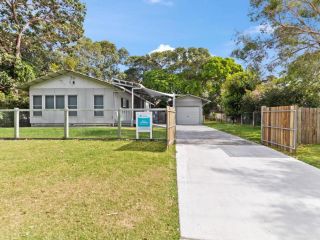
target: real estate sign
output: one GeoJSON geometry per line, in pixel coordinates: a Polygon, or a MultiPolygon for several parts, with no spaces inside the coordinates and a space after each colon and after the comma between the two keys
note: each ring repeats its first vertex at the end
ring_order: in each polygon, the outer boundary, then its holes
{"type": "Polygon", "coordinates": [[[149,132],[150,134],[150,140],[152,137],[152,112],[137,112],[136,115],[136,138],[139,139],[139,133],[142,132],[149,132]]]}

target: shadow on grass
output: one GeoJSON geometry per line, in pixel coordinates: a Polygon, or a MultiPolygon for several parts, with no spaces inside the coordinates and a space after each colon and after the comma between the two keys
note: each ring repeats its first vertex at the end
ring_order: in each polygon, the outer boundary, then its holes
{"type": "Polygon", "coordinates": [[[138,141],[134,141],[122,146],[115,150],[118,151],[132,151],[149,152],[165,152],[167,149],[166,143],[162,142],[148,142],[138,141]]]}

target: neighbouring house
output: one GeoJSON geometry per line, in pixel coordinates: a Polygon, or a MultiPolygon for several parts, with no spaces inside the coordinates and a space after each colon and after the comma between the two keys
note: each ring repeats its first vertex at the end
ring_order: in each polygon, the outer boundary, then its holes
{"type": "MultiPolygon", "coordinates": [[[[122,108],[127,109],[132,108],[132,93],[126,88],[112,83],[112,82],[100,80],[92,77],[68,70],[64,70],[41,77],[25,85],[24,88],[29,90],[30,122],[31,126],[40,125],[59,125],[64,123],[64,108],[69,108],[69,120],[70,124],[79,125],[96,125],[113,124],[117,122],[118,115],[116,109],[122,108]]],[[[149,108],[151,103],[138,95],[134,93],[134,108],[149,108]]],[[[122,120],[125,123],[130,123],[132,116],[132,112],[128,111],[123,111],[122,120]]]]}
{"type": "Polygon", "coordinates": [[[175,102],[176,110],[176,120],[178,125],[199,125],[203,124],[204,119],[203,114],[203,106],[210,102],[210,101],[207,100],[196,96],[190,95],[180,95],[182,96],[177,96],[177,98],[175,102]]]}

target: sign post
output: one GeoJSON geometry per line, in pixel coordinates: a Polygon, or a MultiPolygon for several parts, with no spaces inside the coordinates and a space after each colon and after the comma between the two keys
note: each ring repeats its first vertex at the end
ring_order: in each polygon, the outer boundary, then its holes
{"type": "Polygon", "coordinates": [[[152,119],[152,112],[137,112],[136,115],[136,139],[139,139],[139,133],[144,132],[149,132],[150,136],[150,139],[152,139],[152,124],[153,126],[152,119]]]}

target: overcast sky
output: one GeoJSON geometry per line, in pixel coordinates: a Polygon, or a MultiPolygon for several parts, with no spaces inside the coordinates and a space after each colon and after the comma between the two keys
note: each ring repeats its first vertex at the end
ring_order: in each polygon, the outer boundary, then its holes
{"type": "Polygon", "coordinates": [[[124,47],[129,51],[131,55],[143,55],[157,49],[163,50],[178,47],[201,47],[208,48],[212,54],[226,57],[229,56],[233,48],[233,41],[236,31],[245,31],[253,34],[260,28],[249,22],[248,12],[249,8],[249,0],[82,0],[86,3],[87,9],[87,14],[85,24],[85,35],[95,40],[108,40],[114,43],[119,47],[124,47]]]}

